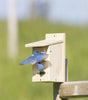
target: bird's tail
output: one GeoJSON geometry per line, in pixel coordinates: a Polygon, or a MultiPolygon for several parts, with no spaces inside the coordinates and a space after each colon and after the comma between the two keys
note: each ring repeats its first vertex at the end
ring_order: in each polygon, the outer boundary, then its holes
{"type": "Polygon", "coordinates": [[[38,71],[40,71],[45,67],[39,62],[37,62],[38,67],[38,71]]]}

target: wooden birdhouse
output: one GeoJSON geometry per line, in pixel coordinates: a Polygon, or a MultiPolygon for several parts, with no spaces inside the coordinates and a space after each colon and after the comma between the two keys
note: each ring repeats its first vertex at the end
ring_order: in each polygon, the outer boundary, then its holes
{"type": "Polygon", "coordinates": [[[43,40],[31,43],[25,45],[25,47],[32,47],[34,52],[34,50],[38,50],[38,52],[43,52],[47,54],[48,54],[48,58],[41,62],[43,64],[44,68],[42,71],[38,72],[38,69],[37,64],[34,64],[33,66],[32,81],[35,82],[64,82],[65,80],[65,33],[57,33],[53,34],[46,34],[45,39],[46,40],[43,40]]]}

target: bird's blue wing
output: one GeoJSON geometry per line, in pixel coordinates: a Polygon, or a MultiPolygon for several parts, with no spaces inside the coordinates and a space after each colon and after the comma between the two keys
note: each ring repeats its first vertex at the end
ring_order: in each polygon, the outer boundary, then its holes
{"type": "Polygon", "coordinates": [[[33,64],[37,62],[37,58],[36,60],[35,56],[30,56],[32,57],[29,57],[20,63],[20,65],[31,64],[33,64]]]}
{"type": "Polygon", "coordinates": [[[37,62],[39,62],[47,58],[48,56],[48,54],[42,53],[38,53],[34,56],[36,56],[37,62]]]}
{"type": "Polygon", "coordinates": [[[40,62],[36,64],[38,65],[38,71],[42,70],[44,67],[40,62]]]}

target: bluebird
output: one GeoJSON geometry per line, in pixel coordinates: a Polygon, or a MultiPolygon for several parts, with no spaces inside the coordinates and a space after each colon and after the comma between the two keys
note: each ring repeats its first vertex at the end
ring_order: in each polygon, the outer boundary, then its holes
{"type": "Polygon", "coordinates": [[[47,58],[48,56],[48,54],[44,53],[40,52],[42,53],[38,53],[38,51],[36,50],[33,51],[33,56],[31,56],[26,59],[20,63],[20,65],[33,64],[35,64],[36,63],[38,67],[38,71],[41,71],[44,67],[41,63],[41,61],[47,58]]]}

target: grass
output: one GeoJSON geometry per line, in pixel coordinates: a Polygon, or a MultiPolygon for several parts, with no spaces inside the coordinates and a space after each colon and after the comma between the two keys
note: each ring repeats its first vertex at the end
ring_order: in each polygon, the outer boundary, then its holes
{"type": "MultiPolygon", "coordinates": [[[[69,76],[69,81],[79,81],[88,80],[88,60],[87,62],[88,56],[88,31],[87,27],[80,27],[74,26],[76,27],[59,24],[52,24],[48,22],[37,20],[39,21],[34,20],[36,21],[20,21],[18,27],[19,25],[19,40],[18,38],[19,46],[19,50],[18,55],[15,59],[15,61],[12,61],[12,60],[8,58],[7,51],[7,26],[6,22],[4,22],[0,21],[0,62],[0,100],[53,100],[53,92],[52,83],[32,83],[32,69],[31,65],[24,66],[20,66],[19,63],[20,62],[27,57],[31,55],[32,51],[32,49],[30,48],[26,48],[23,46],[27,43],[36,41],[41,40],[45,38],[45,33],[66,33],[66,57],[68,60],[68,64],[69,70],[68,68],[69,76]]],[[[87,98],[80,98],[82,99],[76,98],[78,99],[71,99],[74,100],[87,100],[87,98]]]]}

